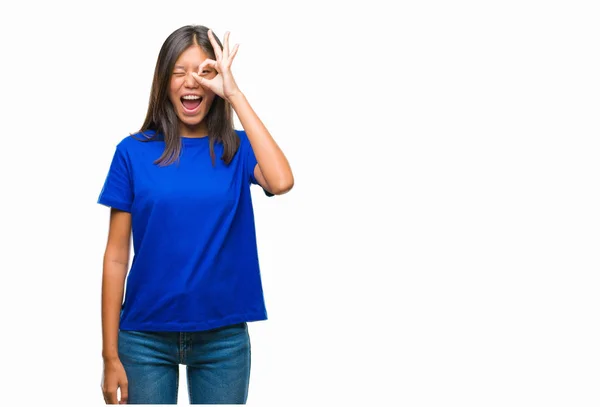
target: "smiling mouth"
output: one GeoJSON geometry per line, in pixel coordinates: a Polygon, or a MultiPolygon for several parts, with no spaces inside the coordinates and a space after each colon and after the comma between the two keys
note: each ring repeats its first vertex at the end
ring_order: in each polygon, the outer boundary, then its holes
{"type": "Polygon", "coordinates": [[[181,96],[180,100],[182,104],[182,105],[187,112],[192,112],[198,109],[203,99],[201,96],[191,95],[181,96]]]}

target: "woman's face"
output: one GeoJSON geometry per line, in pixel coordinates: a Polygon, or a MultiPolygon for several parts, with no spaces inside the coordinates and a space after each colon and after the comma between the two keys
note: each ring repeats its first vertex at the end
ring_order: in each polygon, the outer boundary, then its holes
{"type": "Polygon", "coordinates": [[[214,99],[215,95],[212,91],[199,85],[197,81],[192,77],[192,72],[196,72],[201,76],[211,79],[216,76],[216,72],[213,68],[209,67],[204,68],[203,72],[198,72],[199,67],[202,63],[208,57],[199,46],[193,45],[183,52],[176,61],[171,77],[168,95],[181,124],[180,129],[181,136],[190,136],[206,135],[207,127],[203,121],[207,114],[214,99]]]}

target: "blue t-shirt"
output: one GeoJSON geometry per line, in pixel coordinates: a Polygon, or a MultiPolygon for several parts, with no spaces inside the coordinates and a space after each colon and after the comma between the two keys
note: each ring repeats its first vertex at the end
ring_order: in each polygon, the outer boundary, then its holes
{"type": "Polygon", "coordinates": [[[223,144],[215,143],[215,167],[213,167],[209,151],[209,137],[197,138],[182,138],[182,154],[179,161],[164,167],[153,163],[163,152],[165,144],[161,134],[155,141],[139,141],[145,137],[140,134],[125,137],[117,146],[98,203],[131,213],[134,255],[127,279],[119,329],[146,331],[199,331],[237,323],[267,319],[260,274],[250,185],[258,184],[253,172],[257,161],[245,132],[236,130],[241,142],[238,151],[228,166],[220,158],[223,152],[223,144]]]}

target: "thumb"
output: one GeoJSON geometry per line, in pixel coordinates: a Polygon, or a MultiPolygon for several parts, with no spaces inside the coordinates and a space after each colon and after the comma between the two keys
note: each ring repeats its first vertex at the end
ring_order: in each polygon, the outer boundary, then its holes
{"type": "Polygon", "coordinates": [[[203,87],[209,88],[210,90],[210,81],[207,80],[203,77],[199,75],[195,72],[191,72],[193,77],[197,82],[199,84],[203,87]]]}
{"type": "Polygon", "coordinates": [[[121,383],[120,386],[120,390],[121,396],[119,402],[119,404],[127,404],[128,402],[128,385],[126,382],[125,384],[121,383]]]}

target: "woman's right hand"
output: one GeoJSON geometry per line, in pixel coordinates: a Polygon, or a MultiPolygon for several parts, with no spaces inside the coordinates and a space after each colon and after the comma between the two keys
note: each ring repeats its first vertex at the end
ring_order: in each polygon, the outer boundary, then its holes
{"type": "Polygon", "coordinates": [[[101,387],[106,404],[127,404],[128,398],[128,384],[126,372],[119,358],[108,360],[104,360],[104,369],[101,387]],[[117,389],[120,389],[120,400],[117,399],[117,389]]]}

